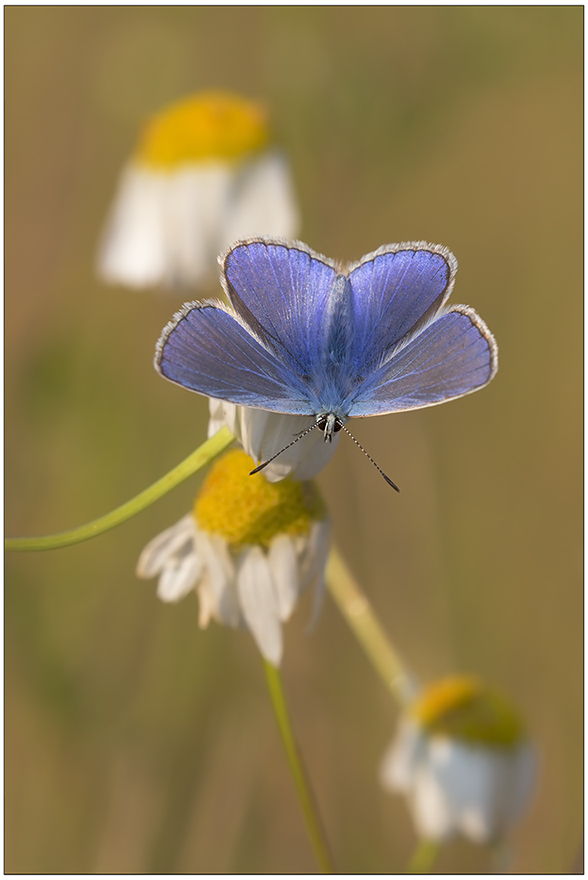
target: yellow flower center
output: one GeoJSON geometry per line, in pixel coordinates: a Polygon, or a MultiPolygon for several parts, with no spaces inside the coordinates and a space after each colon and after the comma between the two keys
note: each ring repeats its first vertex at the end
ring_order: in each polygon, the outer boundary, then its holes
{"type": "Polygon", "coordinates": [[[222,457],[213,467],[203,485],[194,507],[194,517],[199,528],[206,532],[221,535],[230,545],[257,544],[267,546],[276,535],[283,534],[294,536],[307,534],[313,522],[326,518],[326,508],[315,485],[309,482],[299,482],[288,478],[276,483],[269,483],[261,473],[248,476],[255,465],[251,458],[242,451],[234,450],[222,457]]]}
{"type": "Polygon", "coordinates": [[[502,694],[489,688],[473,676],[453,676],[434,683],[423,690],[410,707],[409,714],[416,720],[432,735],[443,735],[484,745],[513,746],[523,738],[523,730],[520,718],[509,702],[502,694]]]}
{"type": "Polygon", "coordinates": [[[177,166],[211,160],[232,161],[265,148],[269,139],[265,109],[261,104],[221,91],[210,91],[201,93],[173,104],[150,120],[140,138],[134,157],[137,162],[168,171],[177,166]]]}

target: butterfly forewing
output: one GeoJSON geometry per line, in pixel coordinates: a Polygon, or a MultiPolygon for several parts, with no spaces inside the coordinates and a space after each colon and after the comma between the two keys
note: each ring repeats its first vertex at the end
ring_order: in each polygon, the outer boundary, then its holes
{"type": "Polygon", "coordinates": [[[270,352],[263,347],[243,326],[224,310],[211,305],[190,304],[183,309],[165,329],[156,350],[155,365],[159,372],[167,379],[202,394],[239,404],[285,413],[302,415],[309,413],[309,405],[297,376],[270,352]]]}
{"type": "Polygon", "coordinates": [[[293,371],[302,376],[311,376],[327,343],[331,296],[337,273],[334,268],[316,254],[303,246],[289,246],[267,239],[248,242],[236,245],[225,256],[222,264],[227,294],[234,309],[255,333],[287,363],[293,371]]]}
{"type": "Polygon", "coordinates": [[[358,266],[352,269],[349,276],[353,291],[353,319],[356,359],[363,375],[378,367],[400,340],[410,333],[415,333],[437,313],[450,293],[457,265],[455,257],[445,248],[420,242],[389,246],[363,258],[358,266]]]}

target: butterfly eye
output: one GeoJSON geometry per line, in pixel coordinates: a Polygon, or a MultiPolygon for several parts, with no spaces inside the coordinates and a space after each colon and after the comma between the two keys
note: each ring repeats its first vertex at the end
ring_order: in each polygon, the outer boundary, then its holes
{"type": "Polygon", "coordinates": [[[321,431],[326,432],[326,436],[330,439],[332,434],[340,432],[343,427],[343,422],[337,417],[332,414],[328,414],[318,417],[316,425],[321,431]]]}

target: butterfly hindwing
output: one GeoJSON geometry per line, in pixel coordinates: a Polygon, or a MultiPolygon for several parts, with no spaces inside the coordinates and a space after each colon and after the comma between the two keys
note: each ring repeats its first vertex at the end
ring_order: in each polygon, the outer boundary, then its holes
{"type": "Polygon", "coordinates": [[[497,369],[497,348],[493,336],[474,310],[464,306],[457,306],[435,320],[398,351],[363,383],[350,409],[349,416],[369,416],[419,408],[436,404],[467,394],[482,387],[492,379],[497,369]]]}

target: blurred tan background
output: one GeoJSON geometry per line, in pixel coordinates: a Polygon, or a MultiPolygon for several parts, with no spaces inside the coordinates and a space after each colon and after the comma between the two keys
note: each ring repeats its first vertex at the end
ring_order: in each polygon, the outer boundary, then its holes
{"type": "MultiPolygon", "coordinates": [[[[184,297],[104,287],[93,274],[96,244],[118,174],[146,117],[168,102],[202,88],[223,87],[268,100],[279,139],[290,157],[303,211],[302,240],[331,257],[353,260],[385,243],[419,238],[448,245],[461,263],[452,300],[470,304],[485,318],[500,344],[500,371],[483,392],[427,411],[352,422],[357,437],[403,490],[398,497],[346,438],[319,481],[331,509],[338,543],[397,646],[423,681],[457,670],[485,676],[515,699],[541,752],[542,773],[532,807],[514,835],[514,872],[569,873],[576,859],[582,832],[582,7],[281,7],[6,8],[6,524],[8,534],[45,534],[82,524],[126,501],[185,457],[206,436],[206,402],[161,380],[151,366],[155,339],[184,297]]],[[[6,567],[6,871],[13,873],[133,873],[314,872],[315,868],[267,698],[262,666],[251,637],[217,627],[198,631],[196,596],[166,607],[155,598],[155,583],[135,579],[134,564],[146,541],[188,512],[200,475],[127,524],[88,543],[50,553],[9,556],[6,567]]],[[[304,603],[287,629],[284,677],[294,719],[339,868],[344,872],[403,872],[416,843],[405,804],[380,792],[375,771],[396,723],[395,708],[329,598],[315,633],[305,633],[310,604],[304,603]]],[[[458,840],[445,848],[438,871],[485,872],[493,866],[488,852],[458,840]]]]}

